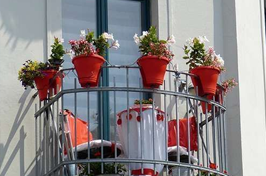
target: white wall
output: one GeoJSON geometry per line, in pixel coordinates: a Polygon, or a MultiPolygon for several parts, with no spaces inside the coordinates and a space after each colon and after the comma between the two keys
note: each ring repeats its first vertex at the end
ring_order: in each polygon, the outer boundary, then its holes
{"type": "Polygon", "coordinates": [[[238,88],[227,100],[228,114],[227,118],[228,134],[228,150],[229,156],[234,156],[229,158],[229,165],[232,175],[242,175],[247,176],[256,174],[257,175],[265,175],[265,169],[266,161],[262,159],[258,162],[258,158],[266,158],[265,111],[265,94],[264,63],[262,43],[262,32],[261,17],[261,13],[264,14],[261,10],[260,1],[251,1],[235,0],[234,4],[230,1],[224,1],[223,7],[224,9],[224,22],[226,22],[227,29],[224,33],[224,51],[227,55],[227,65],[228,70],[227,74],[238,76],[239,84],[238,88]],[[236,23],[234,23],[234,14],[236,23]],[[234,30],[236,34],[232,34],[234,30]]]}
{"type": "MultiPolygon", "coordinates": [[[[226,121],[227,127],[228,173],[235,176],[265,175],[265,169],[266,161],[258,158],[266,158],[265,113],[265,79],[263,50],[262,39],[263,23],[261,23],[261,13],[264,14],[261,10],[260,1],[226,0],[204,0],[200,1],[176,0],[169,0],[171,13],[170,18],[170,33],[176,35],[177,45],[171,48],[176,56],[175,61],[179,66],[179,70],[188,70],[182,58],[183,53],[182,48],[186,38],[201,35],[206,35],[211,41],[210,45],[214,45],[216,51],[224,57],[227,71],[221,77],[225,79],[233,77],[239,82],[239,86],[232,91],[227,97],[226,105],[227,107],[227,114],[226,121]]],[[[159,30],[159,37],[165,38],[169,35],[167,21],[167,1],[162,1],[158,0],[153,2],[152,24],[158,26],[159,30]]]]}
{"type": "Polygon", "coordinates": [[[25,91],[17,79],[17,74],[19,69],[26,60],[30,59],[43,61],[46,56],[45,52],[46,50],[45,7],[45,0],[8,0],[10,1],[0,0],[0,75],[0,144],[0,176],[35,175],[35,130],[34,109],[34,105],[37,101],[32,99],[32,95],[37,91],[29,89],[25,91]]]}

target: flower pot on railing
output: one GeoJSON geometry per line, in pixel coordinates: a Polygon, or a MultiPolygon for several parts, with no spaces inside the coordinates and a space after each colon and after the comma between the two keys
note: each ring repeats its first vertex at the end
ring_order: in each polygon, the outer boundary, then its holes
{"type": "Polygon", "coordinates": [[[50,86],[50,80],[54,77],[57,72],[56,70],[45,70],[41,72],[45,75],[42,77],[36,77],[34,80],[38,90],[39,97],[41,101],[45,100],[47,98],[48,90],[50,86]]]}
{"type": "Polygon", "coordinates": [[[171,61],[167,58],[165,57],[161,57],[150,55],[152,56],[144,56],[140,58],[139,58],[137,62],[140,68],[140,70],[143,82],[143,86],[146,88],[159,88],[159,86],[163,84],[167,65],[171,61]]]}
{"type": "MultiPolygon", "coordinates": [[[[219,104],[223,104],[223,91],[224,91],[223,87],[217,84],[217,87],[215,95],[215,101],[219,103],[219,104]]],[[[203,114],[206,114],[206,102],[201,101],[201,105],[203,114]]],[[[208,103],[207,104],[207,112],[210,112],[212,109],[212,105],[208,103]]],[[[209,100],[213,100],[213,95],[207,95],[206,99],[207,98],[209,100]]],[[[219,111],[218,110],[217,106],[216,108],[215,106],[215,112],[219,111]]]]}
{"type": "Polygon", "coordinates": [[[92,54],[87,56],[86,55],[82,55],[74,57],[72,61],[72,63],[73,63],[77,73],[79,82],[81,86],[81,87],[85,87],[89,86],[91,87],[95,87],[98,85],[101,66],[104,64],[105,60],[102,56],[96,54],[92,54]]]}
{"type": "Polygon", "coordinates": [[[197,80],[196,82],[194,78],[193,77],[192,82],[195,88],[197,85],[199,88],[199,96],[211,94],[209,95],[215,95],[217,82],[218,81],[218,77],[220,73],[220,69],[216,68],[217,67],[205,66],[200,66],[190,70],[190,74],[191,73],[199,77],[199,81],[197,80]],[[200,90],[202,86],[202,93],[201,91],[200,93],[201,90],[200,90]],[[200,80],[200,84],[199,82],[200,80]],[[194,82],[193,80],[194,79],[194,82]]]}
{"type": "Polygon", "coordinates": [[[50,92],[53,92],[53,95],[55,95],[60,91],[62,84],[62,80],[64,77],[63,73],[62,76],[62,77],[59,75],[56,76],[52,82],[50,89],[50,92]]]}
{"type": "Polygon", "coordinates": [[[199,77],[195,77],[196,75],[195,76],[193,68],[191,71],[190,69],[190,73],[194,75],[189,76],[191,77],[192,85],[193,83],[194,87],[195,93],[200,96],[203,96],[204,95],[201,83],[199,77]]]}

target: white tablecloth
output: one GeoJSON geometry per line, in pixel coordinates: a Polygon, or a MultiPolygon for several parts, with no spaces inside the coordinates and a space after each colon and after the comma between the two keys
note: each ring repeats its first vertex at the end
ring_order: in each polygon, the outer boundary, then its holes
{"type": "MultiPolygon", "coordinates": [[[[165,161],[166,157],[166,145],[165,138],[166,134],[165,125],[165,120],[166,120],[164,112],[158,109],[153,111],[152,108],[146,108],[148,107],[142,109],[142,118],[140,118],[140,108],[131,108],[129,118],[127,118],[127,110],[123,111],[117,115],[117,127],[119,137],[125,154],[128,158],[137,159],[160,160],[165,161]],[[152,150],[154,146],[154,151],[152,150]]],[[[130,163],[130,168],[132,171],[141,169],[141,163],[130,163]]],[[[154,170],[154,164],[143,164],[143,168],[147,170],[154,170]]],[[[159,173],[162,171],[164,166],[160,164],[155,164],[155,171],[159,173]]]]}

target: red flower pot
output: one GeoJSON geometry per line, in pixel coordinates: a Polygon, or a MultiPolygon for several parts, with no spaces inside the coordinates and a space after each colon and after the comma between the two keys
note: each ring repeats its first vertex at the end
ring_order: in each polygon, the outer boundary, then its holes
{"type": "MultiPolygon", "coordinates": [[[[215,101],[221,104],[223,104],[223,87],[217,85],[217,88],[215,96],[215,101]]],[[[205,102],[201,102],[201,105],[203,114],[206,114],[206,103],[205,102]]],[[[208,103],[207,104],[208,105],[207,112],[210,112],[212,109],[212,105],[208,103]]],[[[209,100],[213,100],[213,96],[211,95],[207,95],[206,99],[207,98],[209,100]]],[[[215,112],[219,111],[218,110],[217,106],[216,108],[215,106],[215,112]]]]}
{"type": "MultiPolygon", "coordinates": [[[[206,114],[206,102],[201,101],[201,105],[203,114],[206,114]]],[[[212,109],[212,105],[208,103],[207,104],[207,112],[210,112],[212,109]]],[[[207,95],[207,97],[205,97],[209,100],[213,100],[212,99],[213,96],[211,95],[207,95]]]]}
{"type": "Polygon", "coordinates": [[[53,80],[52,85],[50,89],[52,89],[49,91],[53,91],[54,95],[55,95],[60,91],[62,84],[62,80],[64,77],[63,73],[62,75],[62,79],[60,76],[61,75],[57,75],[55,79],[53,80]]]}
{"type": "MultiPolygon", "coordinates": [[[[197,94],[197,92],[199,96],[203,96],[204,95],[200,79],[199,78],[194,76],[190,76],[191,78],[191,80],[194,86],[195,93],[197,94]],[[197,91],[196,89],[197,87],[197,91]]],[[[193,69],[192,69],[191,68],[190,73],[195,75],[198,76],[195,74],[195,70],[193,69]]]]}
{"type": "Polygon", "coordinates": [[[218,81],[218,77],[220,73],[220,70],[217,68],[209,66],[200,66],[190,70],[191,73],[196,75],[199,77],[200,83],[200,85],[198,81],[192,80],[193,85],[195,86],[199,86],[199,95],[201,96],[207,94],[215,95],[217,82],[218,81]],[[200,86],[201,83],[201,88],[200,86]],[[201,89],[202,86],[202,91],[201,89]]]}
{"type": "Polygon", "coordinates": [[[54,77],[54,75],[58,72],[55,70],[45,70],[41,72],[44,74],[44,77],[36,77],[34,80],[38,90],[39,97],[41,101],[45,100],[47,97],[48,91],[50,84],[50,79],[54,77]]]}
{"type": "Polygon", "coordinates": [[[142,57],[138,59],[137,64],[139,65],[141,74],[142,75],[143,85],[146,88],[159,88],[159,86],[163,84],[165,74],[167,65],[170,61],[169,59],[165,57],[161,57],[155,56],[151,55],[153,56],[142,56],[142,57]]]}
{"type": "Polygon", "coordinates": [[[93,54],[88,56],[84,55],[78,56],[74,58],[73,57],[72,63],[73,63],[77,73],[79,81],[82,87],[88,87],[86,86],[95,87],[98,85],[99,76],[101,67],[105,61],[105,60],[102,56],[95,54],[93,54]]]}

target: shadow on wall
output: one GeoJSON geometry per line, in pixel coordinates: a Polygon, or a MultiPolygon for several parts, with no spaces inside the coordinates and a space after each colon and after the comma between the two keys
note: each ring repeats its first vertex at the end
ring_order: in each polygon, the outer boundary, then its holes
{"type": "MultiPolygon", "coordinates": [[[[45,2],[47,1],[41,0],[0,0],[0,31],[4,31],[2,33],[8,37],[4,46],[8,46],[12,48],[16,48],[19,40],[26,42],[24,49],[27,49],[30,44],[35,40],[42,40],[46,39],[46,33],[45,2]]],[[[44,45],[45,47],[45,42],[44,45]]]]}
{"type": "Polygon", "coordinates": [[[24,152],[25,146],[25,142],[24,142],[27,135],[24,131],[24,126],[20,126],[27,113],[30,107],[32,106],[34,100],[33,97],[24,109],[25,101],[25,100],[28,96],[30,92],[30,88],[23,93],[23,94],[19,100],[20,106],[17,113],[6,142],[5,144],[0,144],[0,176],[6,176],[6,174],[19,152],[20,166],[20,175],[23,176],[27,175],[29,176],[34,175],[34,169],[35,171],[34,165],[34,161],[31,163],[27,169],[25,169],[25,164],[24,166],[25,161],[24,152]],[[12,141],[14,144],[13,140],[18,130],[19,130],[20,134],[19,139],[15,145],[12,144],[12,149],[14,145],[15,146],[13,150],[14,151],[9,151],[11,147],[10,145],[12,141]],[[6,157],[7,153],[8,153],[9,158],[6,157]]]}

